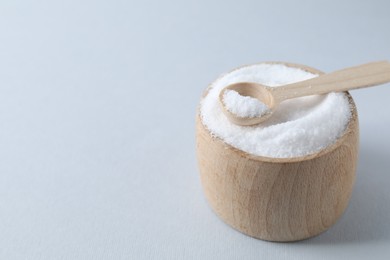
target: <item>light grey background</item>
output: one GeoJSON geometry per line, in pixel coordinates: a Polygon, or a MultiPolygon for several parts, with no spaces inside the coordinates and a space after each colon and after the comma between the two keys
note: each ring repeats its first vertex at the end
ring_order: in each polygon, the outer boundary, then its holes
{"type": "Polygon", "coordinates": [[[353,92],[360,116],[361,146],[356,184],[349,207],[338,223],[325,233],[312,239],[296,243],[270,243],[248,237],[230,228],[217,218],[207,205],[201,189],[195,155],[194,116],[201,93],[207,85],[223,72],[244,64],[273,60],[306,64],[328,72],[345,67],[376,60],[390,59],[390,1],[275,1],[145,1],[112,0],[98,1],[1,0],[0,5],[0,259],[353,259],[388,259],[390,252],[390,195],[388,191],[390,162],[390,85],[353,92]]]}

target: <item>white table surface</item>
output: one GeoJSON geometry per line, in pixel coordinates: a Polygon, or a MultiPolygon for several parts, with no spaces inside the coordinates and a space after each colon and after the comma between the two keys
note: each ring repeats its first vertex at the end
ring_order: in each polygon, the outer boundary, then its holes
{"type": "Polygon", "coordinates": [[[309,65],[328,72],[345,67],[376,60],[390,59],[390,1],[205,1],[137,1],[115,0],[97,1],[1,0],[0,5],[0,259],[389,259],[390,245],[390,85],[353,92],[360,116],[361,144],[357,179],[350,204],[342,218],[327,232],[315,238],[296,243],[272,243],[254,239],[237,232],[218,219],[210,209],[202,193],[195,156],[194,115],[202,90],[220,74],[240,65],[263,61],[287,61],[309,65]]]}

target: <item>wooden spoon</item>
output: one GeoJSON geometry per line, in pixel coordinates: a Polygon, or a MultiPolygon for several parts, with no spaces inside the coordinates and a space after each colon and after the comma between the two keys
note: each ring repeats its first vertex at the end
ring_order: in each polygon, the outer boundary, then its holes
{"type": "Polygon", "coordinates": [[[311,79],[295,83],[273,88],[252,82],[243,82],[232,84],[221,90],[219,98],[223,111],[230,121],[236,124],[245,126],[258,124],[268,119],[276,107],[283,101],[294,98],[312,95],[323,94],[334,92],[341,92],[350,90],[378,85],[390,82],[390,63],[387,61],[379,61],[340,70],[311,79]],[[241,117],[229,111],[226,106],[224,100],[224,95],[226,90],[232,90],[237,91],[240,95],[252,97],[257,99],[269,108],[265,113],[260,116],[254,117],[241,117]]]}

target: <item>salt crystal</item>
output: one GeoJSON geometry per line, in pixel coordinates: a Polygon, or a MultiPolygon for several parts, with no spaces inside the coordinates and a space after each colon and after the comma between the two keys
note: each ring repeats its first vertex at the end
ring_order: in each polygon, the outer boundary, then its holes
{"type": "Polygon", "coordinates": [[[225,106],[228,111],[239,117],[247,117],[251,118],[256,117],[260,117],[265,114],[269,112],[268,106],[263,103],[259,100],[255,98],[248,96],[244,96],[240,95],[237,91],[231,90],[225,90],[223,97],[223,101],[225,106]]]}
{"type": "Polygon", "coordinates": [[[287,158],[303,156],[317,152],[334,143],[344,132],[351,116],[351,110],[347,96],[343,93],[334,93],[297,98],[285,101],[278,105],[269,119],[261,124],[253,126],[240,126],[230,122],[221,109],[219,98],[220,91],[228,85],[240,82],[253,82],[273,87],[305,80],[319,76],[298,68],[294,68],[279,64],[258,64],[237,69],[223,76],[211,85],[206,96],[202,99],[200,107],[200,114],[202,122],[212,135],[220,138],[228,144],[243,151],[254,155],[278,158],[287,158]]]}

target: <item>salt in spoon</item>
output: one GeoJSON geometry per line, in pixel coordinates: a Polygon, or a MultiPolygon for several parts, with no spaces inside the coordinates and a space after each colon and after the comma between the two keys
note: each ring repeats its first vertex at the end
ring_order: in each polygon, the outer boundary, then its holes
{"type": "Polygon", "coordinates": [[[327,74],[322,75],[311,79],[274,88],[262,85],[258,83],[250,82],[242,82],[229,85],[220,91],[219,98],[223,111],[230,121],[238,125],[246,126],[258,124],[267,120],[278,105],[283,101],[294,98],[312,95],[324,94],[332,92],[341,92],[361,88],[379,85],[390,82],[390,63],[387,61],[380,61],[365,64],[340,70],[327,74]],[[228,109],[224,101],[225,91],[232,90],[243,96],[248,96],[257,99],[268,107],[261,115],[253,117],[242,117],[235,114],[228,109]]]}

